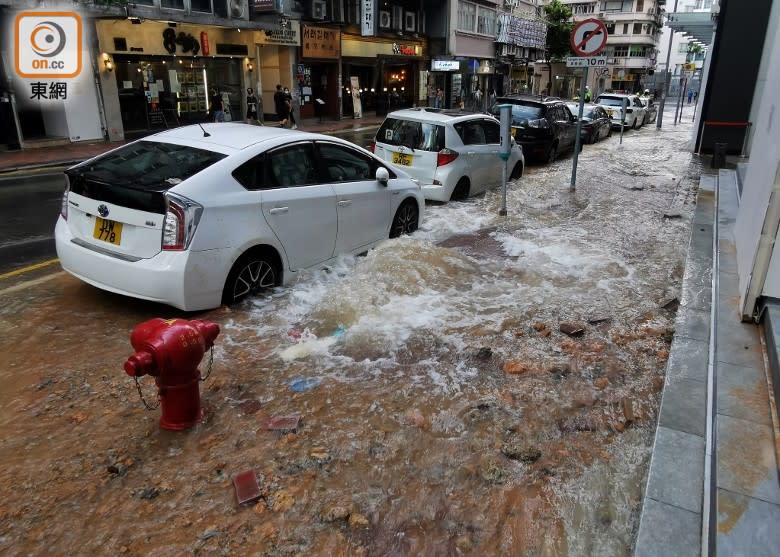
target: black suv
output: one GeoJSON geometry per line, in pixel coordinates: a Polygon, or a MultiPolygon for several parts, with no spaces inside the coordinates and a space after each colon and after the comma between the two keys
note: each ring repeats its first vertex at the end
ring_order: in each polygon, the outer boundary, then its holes
{"type": "Polygon", "coordinates": [[[576,135],[577,119],[562,100],[557,98],[522,95],[518,96],[497,97],[491,110],[492,114],[500,118],[499,104],[512,104],[512,124],[514,140],[522,146],[525,157],[550,162],[554,161],[559,154],[574,150],[576,135]]]}

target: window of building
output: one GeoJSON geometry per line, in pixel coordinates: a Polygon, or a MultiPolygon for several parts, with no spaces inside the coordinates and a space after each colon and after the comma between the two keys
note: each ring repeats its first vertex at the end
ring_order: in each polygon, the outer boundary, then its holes
{"type": "Polygon", "coordinates": [[[615,32],[615,23],[613,22],[607,22],[609,23],[605,23],[605,24],[608,34],[614,34],[615,32]]]}
{"type": "Polygon", "coordinates": [[[132,3],[139,5],[145,5],[150,6],[154,5],[154,0],[137,0],[132,3]]]}
{"type": "Polygon", "coordinates": [[[623,34],[628,34],[629,24],[627,23],[626,22],[623,26],[623,34]]]}
{"type": "Polygon", "coordinates": [[[641,34],[642,28],[642,24],[640,23],[634,23],[633,26],[633,34],[641,34]]]}
{"type": "Polygon", "coordinates": [[[619,46],[615,46],[614,52],[614,56],[617,57],[624,57],[628,56],[628,46],[626,45],[621,45],[619,46]]]}
{"type": "Polygon", "coordinates": [[[637,45],[630,46],[629,56],[634,57],[646,57],[646,47],[637,45]]]}
{"type": "Polygon", "coordinates": [[[190,0],[191,10],[197,12],[204,12],[211,13],[212,9],[211,0],[190,0]]]}
{"type": "Polygon", "coordinates": [[[637,0],[636,3],[636,11],[639,12],[643,12],[644,10],[644,0],[637,0]]]}
{"type": "Polygon", "coordinates": [[[477,33],[485,35],[494,36],[496,35],[495,31],[496,27],[496,14],[495,10],[481,7],[478,7],[477,20],[477,33]]]}
{"type": "Polygon", "coordinates": [[[184,10],[184,0],[161,0],[161,7],[163,8],[180,9],[184,10]]]}
{"type": "Polygon", "coordinates": [[[458,5],[458,22],[457,29],[463,31],[474,32],[476,27],[476,12],[477,6],[471,3],[460,1],[458,5]]]}

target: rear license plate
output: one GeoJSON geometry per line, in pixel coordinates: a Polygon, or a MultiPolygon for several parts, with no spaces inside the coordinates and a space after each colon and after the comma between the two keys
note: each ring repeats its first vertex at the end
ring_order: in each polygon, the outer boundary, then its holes
{"type": "Polygon", "coordinates": [[[396,164],[407,166],[412,166],[412,158],[410,155],[399,153],[393,153],[392,162],[396,164]]]}
{"type": "Polygon", "coordinates": [[[117,222],[96,217],[95,225],[93,233],[94,238],[116,245],[120,245],[121,241],[122,227],[122,223],[117,222]]]}

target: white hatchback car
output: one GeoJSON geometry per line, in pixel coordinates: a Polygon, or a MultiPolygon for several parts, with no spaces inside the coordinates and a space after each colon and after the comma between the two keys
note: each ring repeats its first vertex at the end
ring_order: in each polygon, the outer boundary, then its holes
{"type": "Polygon", "coordinates": [[[624,127],[635,129],[641,128],[645,122],[646,108],[638,96],[634,95],[614,93],[605,93],[598,96],[595,103],[600,105],[605,109],[612,120],[612,125],[613,129],[620,129],[623,116],[623,104],[625,100],[627,106],[625,116],[624,127]]]}
{"type": "Polygon", "coordinates": [[[201,310],[232,303],[271,287],[288,283],[298,270],[322,265],[340,253],[361,254],[386,239],[413,232],[421,222],[425,202],[419,186],[404,173],[388,165],[364,149],[335,137],[275,128],[223,123],[172,129],[128,144],[66,170],[68,182],[55,232],[56,248],[63,269],[84,281],[107,291],[168,304],[186,311],[201,310]]]}
{"type": "MultiPolygon", "coordinates": [[[[465,199],[502,184],[502,161],[499,157],[500,141],[500,124],[497,119],[487,114],[452,111],[433,111],[422,109],[407,109],[389,113],[377,133],[373,147],[375,155],[405,171],[420,184],[426,199],[443,202],[465,199]]],[[[522,148],[512,140],[512,148],[507,164],[507,179],[515,179],[523,175],[524,159],[522,148]]]]}

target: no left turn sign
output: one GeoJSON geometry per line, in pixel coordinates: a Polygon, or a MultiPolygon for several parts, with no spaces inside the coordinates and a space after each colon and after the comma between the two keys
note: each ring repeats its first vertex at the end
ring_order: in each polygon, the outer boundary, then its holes
{"type": "Polygon", "coordinates": [[[606,27],[602,21],[594,18],[590,18],[576,24],[571,33],[570,38],[570,45],[575,54],[579,56],[593,56],[599,53],[606,45],[608,36],[606,27]]]}

